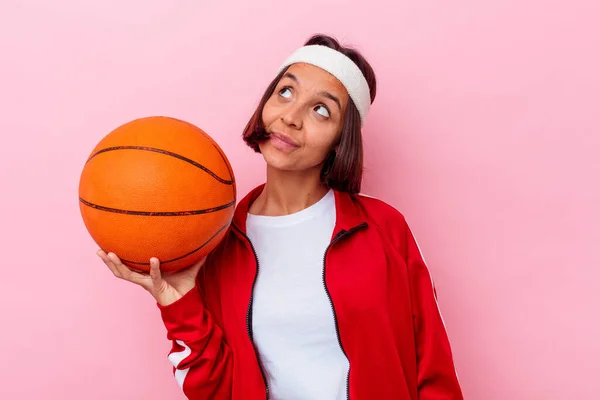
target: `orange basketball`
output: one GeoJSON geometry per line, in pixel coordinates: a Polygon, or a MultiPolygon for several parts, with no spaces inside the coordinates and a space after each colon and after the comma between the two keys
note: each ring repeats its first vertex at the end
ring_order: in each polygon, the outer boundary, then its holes
{"type": "Polygon", "coordinates": [[[101,140],[87,160],[81,175],[79,187],[79,205],[85,226],[94,240],[103,251],[116,253],[126,265],[136,270],[149,271],[149,259],[156,256],[161,262],[161,271],[173,272],[191,265],[212,251],[224,236],[232,220],[236,197],[235,181],[232,169],[224,153],[213,139],[195,125],[167,117],[149,117],[135,120],[118,127],[101,140]]]}

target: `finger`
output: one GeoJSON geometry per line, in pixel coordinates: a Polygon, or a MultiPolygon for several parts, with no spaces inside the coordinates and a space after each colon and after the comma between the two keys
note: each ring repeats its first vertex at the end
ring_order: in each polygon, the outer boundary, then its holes
{"type": "Polygon", "coordinates": [[[206,261],[206,257],[197,262],[175,273],[182,275],[193,277],[195,279],[196,279],[199,272],[199,271],[205,263],[206,261]]]}
{"type": "Polygon", "coordinates": [[[123,278],[119,270],[117,269],[112,261],[105,252],[101,249],[97,251],[97,254],[108,267],[115,276],[119,278],[123,278]]]}
{"type": "Polygon", "coordinates": [[[147,281],[148,275],[136,272],[131,269],[122,263],[119,257],[114,253],[110,252],[107,256],[112,263],[114,267],[118,272],[119,276],[124,279],[143,286],[143,284],[147,281]]]}
{"type": "Polygon", "coordinates": [[[190,268],[191,272],[195,275],[199,272],[200,268],[205,264],[207,257],[204,257],[196,263],[190,268]]]}

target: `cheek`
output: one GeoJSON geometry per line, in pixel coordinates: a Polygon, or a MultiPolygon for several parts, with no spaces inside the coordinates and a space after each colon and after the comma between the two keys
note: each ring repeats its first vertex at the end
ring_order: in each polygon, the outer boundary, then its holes
{"type": "Polygon", "coordinates": [[[265,104],[263,108],[261,117],[264,125],[269,126],[277,117],[277,108],[272,104],[272,100],[270,98],[265,104]]]}
{"type": "Polygon", "coordinates": [[[318,129],[316,128],[312,130],[309,130],[306,139],[306,146],[314,153],[320,157],[326,156],[336,144],[338,139],[338,135],[336,131],[332,129],[318,129]]]}

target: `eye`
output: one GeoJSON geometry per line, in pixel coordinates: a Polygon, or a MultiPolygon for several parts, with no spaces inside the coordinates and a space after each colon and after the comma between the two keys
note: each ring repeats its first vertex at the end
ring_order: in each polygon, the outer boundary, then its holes
{"type": "Polygon", "coordinates": [[[280,88],[279,95],[282,97],[286,98],[290,98],[291,96],[291,88],[286,86],[281,89],[280,88]]]}
{"type": "Polygon", "coordinates": [[[322,116],[327,118],[330,117],[330,113],[328,109],[328,108],[323,105],[318,105],[315,109],[315,111],[322,116]]]}

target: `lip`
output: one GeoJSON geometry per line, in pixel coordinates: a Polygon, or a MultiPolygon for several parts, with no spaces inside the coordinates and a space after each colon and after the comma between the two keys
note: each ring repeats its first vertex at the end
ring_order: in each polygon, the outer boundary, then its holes
{"type": "Polygon", "coordinates": [[[288,145],[292,147],[300,147],[300,145],[293,140],[288,136],[282,133],[274,131],[270,131],[270,135],[273,136],[288,145]]]}

